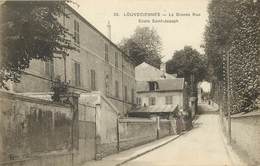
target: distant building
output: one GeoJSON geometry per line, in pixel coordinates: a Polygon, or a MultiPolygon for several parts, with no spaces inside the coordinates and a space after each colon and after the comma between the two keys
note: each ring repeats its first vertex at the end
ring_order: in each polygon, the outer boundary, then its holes
{"type": "MultiPolygon", "coordinates": [[[[66,10],[70,18],[64,17],[60,19],[63,23],[65,27],[69,29],[70,33],[74,34],[74,45],[79,51],[70,51],[65,60],[61,57],[60,59],[56,58],[50,62],[39,61],[35,60],[31,61],[30,67],[22,77],[21,83],[13,85],[13,92],[47,92],[51,91],[51,83],[56,77],[60,77],[62,81],[67,80],[70,84],[72,90],[82,92],[100,91],[117,107],[121,114],[125,114],[132,106],[135,100],[135,77],[134,66],[130,59],[110,40],[111,34],[107,37],[98,30],[84,18],[79,13],[69,6],[68,5],[66,10]]],[[[109,33],[111,33],[111,25],[108,23],[109,33]]]]}
{"type": "Polygon", "coordinates": [[[180,108],[178,109],[183,109],[184,105],[184,79],[182,78],[176,78],[172,79],[167,79],[148,81],[137,81],[136,89],[137,93],[137,105],[143,107],[159,105],[159,106],[168,105],[177,106],[180,108]]]}
{"type": "Polygon", "coordinates": [[[172,116],[175,110],[183,110],[187,105],[187,100],[186,95],[184,78],[177,78],[165,72],[165,65],[162,65],[160,70],[146,63],[143,63],[135,68],[136,82],[136,98],[137,108],[128,113],[131,116],[136,116],[149,117],[157,115],[164,118],[172,116]]]}
{"type": "Polygon", "coordinates": [[[164,64],[161,65],[161,69],[156,68],[144,62],[143,63],[135,67],[135,76],[137,81],[147,81],[163,79],[172,79],[176,78],[175,76],[170,74],[166,73],[165,66],[164,64]]]}

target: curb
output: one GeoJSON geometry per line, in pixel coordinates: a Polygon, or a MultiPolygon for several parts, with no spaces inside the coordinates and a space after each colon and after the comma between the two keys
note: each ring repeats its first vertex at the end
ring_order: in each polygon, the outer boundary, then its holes
{"type": "Polygon", "coordinates": [[[187,132],[183,133],[182,133],[175,137],[170,140],[169,140],[166,142],[155,147],[141,153],[129,158],[129,159],[126,160],[121,162],[121,163],[114,165],[117,166],[121,166],[126,163],[137,158],[146,154],[159,148],[175,140],[181,136],[187,133],[187,132]]]}

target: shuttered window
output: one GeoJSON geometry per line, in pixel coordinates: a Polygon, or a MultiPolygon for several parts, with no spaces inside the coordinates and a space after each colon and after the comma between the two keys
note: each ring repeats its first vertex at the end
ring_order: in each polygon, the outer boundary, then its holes
{"type": "Polygon", "coordinates": [[[115,66],[117,69],[118,65],[118,54],[119,53],[115,52],[115,66]]]}
{"type": "Polygon", "coordinates": [[[171,96],[166,96],[165,99],[165,103],[168,105],[173,104],[173,97],[171,96]]]}
{"type": "Polygon", "coordinates": [[[124,100],[127,101],[128,101],[128,93],[127,86],[125,86],[124,89],[125,93],[124,94],[124,100]]]}
{"type": "Polygon", "coordinates": [[[132,105],[134,102],[135,97],[134,90],[134,89],[131,89],[131,99],[132,105]]]}
{"type": "Polygon", "coordinates": [[[74,21],[74,41],[78,46],[80,44],[80,40],[79,27],[79,22],[75,20],[74,21]]]}
{"type": "Polygon", "coordinates": [[[119,85],[118,81],[115,81],[115,97],[117,97],[118,99],[119,95],[119,85]]]}
{"type": "Polygon", "coordinates": [[[45,64],[45,73],[49,78],[54,79],[53,76],[54,78],[54,64],[53,60],[49,60],[51,61],[46,61],[45,64]]]}
{"type": "Polygon", "coordinates": [[[105,61],[108,62],[109,62],[108,48],[108,44],[105,44],[105,61]]]}
{"type": "Polygon", "coordinates": [[[75,84],[76,86],[80,86],[81,85],[81,81],[79,80],[81,80],[80,73],[80,64],[76,62],[74,64],[74,68],[75,74],[74,72],[75,76],[75,84]]]}
{"type": "Polygon", "coordinates": [[[91,70],[91,90],[96,90],[96,75],[95,70],[91,70]]]}
{"type": "Polygon", "coordinates": [[[149,97],[149,105],[155,105],[156,103],[156,98],[154,97],[149,97]]]}

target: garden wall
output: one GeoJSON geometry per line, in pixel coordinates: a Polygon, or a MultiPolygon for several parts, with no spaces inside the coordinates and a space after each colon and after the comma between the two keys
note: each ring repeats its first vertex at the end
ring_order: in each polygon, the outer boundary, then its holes
{"type": "Polygon", "coordinates": [[[100,159],[103,157],[116,152],[118,151],[118,146],[117,148],[118,140],[117,128],[118,112],[119,112],[115,106],[111,103],[109,99],[108,99],[99,92],[93,92],[91,93],[85,93],[81,94],[79,102],[83,104],[90,104],[95,105],[95,115],[96,116],[91,119],[95,119],[96,128],[95,129],[95,137],[96,155],[96,159],[100,159]]]}
{"type": "Polygon", "coordinates": [[[60,164],[66,166],[71,165],[73,158],[71,151],[73,147],[72,136],[73,115],[72,108],[68,105],[55,104],[51,102],[44,100],[18,95],[0,91],[0,161],[0,165],[10,166],[9,165],[15,166],[17,165],[21,166],[26,165],[58,165],[60,164]]]}
{"type": "Polygon", "coordinates": [[[160,120],[159,127],[160,125],[158,132],[159,130],[158,134],[158,138],[162,138],[171,134],[173,134],[174,126],[171,126],[172,124],[170,120],[160,120]]]}
{"type": "Polygon", "coordinates": [[[78,137],[79,143],[79,147],[78,152],[76,156],[76,163],[80,165],[87,161],[92,160],[94,160],[96,156],[96,121],[95,117],[96,115],[95,110],[96,112],[96,107],[93,105],[89,104],[85,104],[80,101],[79,102],[79,139],[78,137]]]}
{"type": "Polygon", "coordinates": [[[123,150],[150,142],[157,139],[157,124],[156,120],[147,119],[135,118],[126,118],[124,119],[119,119],[119,144],[120,150],[123,150]]]}
{"type": "MultiPolygon", "coordinates": [[[[260,111],[255,111],[257,112],[251,112],[246,114],[242,113],[238,114],[232,116],[231,121],[231,131],[232,145],[236,147],[240,151],[245,154],[246,154],[246,156],[250,161],[250,162],[256,164],[254,165],[259,165],[260,163],[260,111]]],[[[222,122],[226,136],[228,132],[228,123],[227,119],[223,118],[223,124],[222,122]]]]}

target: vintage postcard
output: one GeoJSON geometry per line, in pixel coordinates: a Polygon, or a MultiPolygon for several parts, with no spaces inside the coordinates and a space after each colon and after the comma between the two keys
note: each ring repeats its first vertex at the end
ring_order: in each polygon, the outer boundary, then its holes
{"type": "Polygon", "coordinates": [[[260,0],[254,0],[85,0],[0,0],[0,166],[149,166],[260,166],[260,97],[259,93],[260,77],[260,0]]]}

